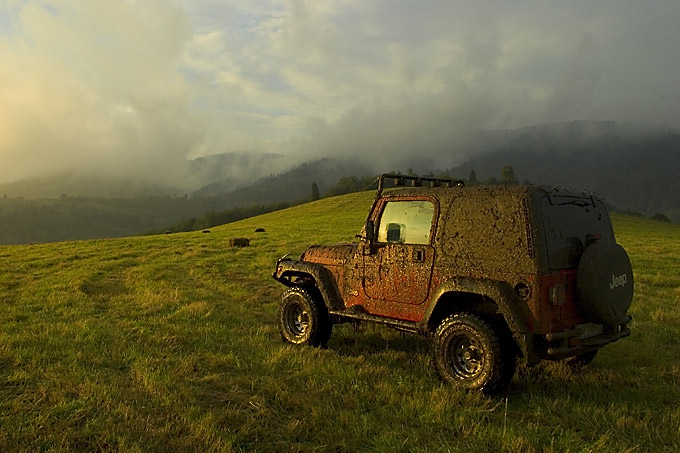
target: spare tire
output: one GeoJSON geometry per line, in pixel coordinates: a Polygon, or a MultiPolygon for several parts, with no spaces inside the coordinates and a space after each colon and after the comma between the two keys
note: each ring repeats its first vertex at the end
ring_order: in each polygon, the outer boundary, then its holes
{"type": "Polygon", "coordinates": [[[634,283],[631,262],[625,250],[619,244],[602,240],[597,240],[586,248],[582,256],[578,267],[577,282],[577,290],[578,304],[589,321],[609,325],[614,325],[622,322],[632,301],[634,283]]]}

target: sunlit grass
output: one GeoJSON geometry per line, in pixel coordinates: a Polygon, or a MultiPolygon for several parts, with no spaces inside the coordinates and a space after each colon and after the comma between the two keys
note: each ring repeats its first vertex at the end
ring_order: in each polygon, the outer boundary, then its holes
{"type": "Polygon", "coordinates": [[[3,268],[0,279],[0,451],[73,450],[172,451],[361,451],[666,451],[680,449],[680,306],[680,227],[625,216],[613,216],[618,239],[627,249],[633,262],[636,282],[633,335],[602,350],[592,365],[577,373],[563,364],[544,363],[531,369],[521,367],[507,394],[496,398],[462,392],[442,384],[433,370],[426,340],[375,326],[336,326],[327,349],[301,348],[283,344],[276,329],[276,307],[283,288],[270,277],[276,259],[289,251],[294,257],[311,244],[352,240],[364,221],[373,193],[362,193],[320,201],[213,229],[210,233],[193,233],[137,238],[0,247],[3,268]],[[251,248],[229,248],[229,237],[250,237],[251,248]]]}

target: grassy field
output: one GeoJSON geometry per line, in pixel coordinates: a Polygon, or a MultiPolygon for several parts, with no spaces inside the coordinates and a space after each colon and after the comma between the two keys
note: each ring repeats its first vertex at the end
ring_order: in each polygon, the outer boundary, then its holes
{"type": "Polygon", "coordinates": [[[380,327],[337,326],[326,350],[284,345],[276,329],[276,310],[283,288],[270,277],[276,259],[288,252],[299,253],[310,243],[350,241],[362,225],[373,194],[357,194],[320,201],[213,229],[210,233],[194,233],[0,248],[0,451],[462,451],[667,451],[680,449],[680,226],[614,215],[616,234],[632,258],[636,280],[632,336],[602,350],[592,365],[577,373],[561,363],[547,363],[531,368],[520,368],[507,393],[495,398],[461,392],[442,384],[433,370],[428,345],[423,339],[380,327]],[[253,246],[240,249],[229,248],[229,237],[248,236],[253,246]]]}

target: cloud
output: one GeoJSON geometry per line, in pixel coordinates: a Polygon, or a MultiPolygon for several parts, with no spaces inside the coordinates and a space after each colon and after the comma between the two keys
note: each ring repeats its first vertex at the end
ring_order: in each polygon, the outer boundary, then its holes
{"type": "Polygon", "coordinates": [[[204,104],[212,119],[219,118],[221,140],[237,146],[302,152],[306,156],[318,154],[349,155],[399,147],[390,154],[408,154],[407,144],[438,151],[460,145],[472,132],[504,121],[502,113],[493,107],[495,86],[489,76],[495,71],[502,52],[501,35],[493,26],[480,33],[480,26],[494,17],[485,8],[461,16],[450,7],[428,10],[408,2],[328,2],[289,2],[264,8],[271,13],[258,18],[258,26],[249,28],[248,39],[243,40],[241,12],[236,11],[217,29],[206,28],[203,34],[196,36],[186,52],[185,63],[210,81],[211,89],[204,104]],[[251,137],[263,137],[253,143],[251,137]]]}
{"type": "Polygon", "coordinates": [[[129,173],[168,168],[166,164],[183,155],[200,136],[200,127],[190,113],[189,87],[176,67],[176,58],[185,40],[190,39],[189,26],[181,12],[167,8],[160,2],[98,2],[80,1],[28,2],[14,9],[19,33],[0,39],[0,77],[3,86],[0,116],[0,179],[10,180],[36,174],[74,169],[129,173]]]}
{"type": "Polygon", "coordinates": [[[677,78],[680,68],[678,55],[680,3],[674,0],[658,0],[653,7],[633,0],[605,0],[598,2],[547,2],[531,0],[485,2],[382,0],[325,0],[321,2],[298,0],[151,0],[145,1],[39,0],[28,2],[15,1],[0,12],[0,180],[59,169],[104,167],[112,171],[171,176],[183,158],[231,151],[283,153],[297,159],[334,155],[371,157],[379,165],[425,157],[447,167],[466,157],[468,140],[482,129],[519,127],[543,122],[588,119],[659,123],[680,128],[677,78]]]}

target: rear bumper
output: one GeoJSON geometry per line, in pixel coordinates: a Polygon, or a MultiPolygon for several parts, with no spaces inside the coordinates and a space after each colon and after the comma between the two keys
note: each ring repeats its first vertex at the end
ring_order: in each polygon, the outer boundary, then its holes
{"type": "Polygon", "coordinates": [[[616,325],[610,326],[591,324],[583,324],[568,330],[557,332],[553,332],[543,335],[529,335],[516,338],[520,343],[524,343],[521,347],[525,353],[529,365],[535,364],[542,360],[559,360],[583,354],[596,349],[630,335],[631,331],[628,326],[632,319],[629,315],[622,322],[616,325]]]}

